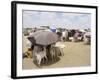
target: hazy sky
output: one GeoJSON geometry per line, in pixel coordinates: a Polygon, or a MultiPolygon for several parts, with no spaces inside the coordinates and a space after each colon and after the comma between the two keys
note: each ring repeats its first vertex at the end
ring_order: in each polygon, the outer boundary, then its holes
{"type": "Polygon", "coordinates": [[[75,28],[81,28],[79,29],[90,28],[91,26],[91,14],[87,13],[77,13],[65,12],[67,13],[61,12],[50,12],[36,11],[25,11],[27,10],[23,11],[23,26],[24,28],[28,27],[32,27],[37,26],[35,27],[40,26],[53,26],[51,25],[58,27],[75,28]]]}

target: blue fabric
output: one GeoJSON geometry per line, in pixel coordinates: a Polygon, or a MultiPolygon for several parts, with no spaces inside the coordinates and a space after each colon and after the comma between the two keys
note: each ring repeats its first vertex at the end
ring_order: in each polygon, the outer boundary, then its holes
{"type": "Polygon", "coordinates": [[[51,26],[50,29],[52,32],[56,32],[56,27],[55,26],[51,26]]]}

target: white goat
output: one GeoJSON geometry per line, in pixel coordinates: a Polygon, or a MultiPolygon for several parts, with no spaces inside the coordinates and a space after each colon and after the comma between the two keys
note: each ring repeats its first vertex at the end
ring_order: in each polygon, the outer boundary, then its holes
{"type": "Polygon", "coordinates": [[[47,61],[46,50],[46,49],[45,46],[43,51],[35,52],[34,53],[34,54],[36,57],[37,62],[40,67],[41,64],[42,59],[44,59],[44,57],[47,61]]]}
{"type": "Polygon", "coordinates": [[[59,42],[58,41],[55,45],[55,47],[59,49],[62,56],[64,56],[64,51],[63,50],[65,47],[65,45],[59,42]]]}

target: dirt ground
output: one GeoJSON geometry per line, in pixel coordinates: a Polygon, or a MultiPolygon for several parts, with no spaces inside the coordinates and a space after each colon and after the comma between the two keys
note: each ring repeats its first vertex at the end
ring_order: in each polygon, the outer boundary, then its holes
{"type": "MultiPolygon", "coordinates": [[[[75,67],[86,66],[90,66],[91,64],[89,63],[91,63],[90,59],[91,53],[90,55],[91,51],[90,53],[91,49],[90,51],[91,48],[90,47],[92,46],[84,44],[84,42],[60,42],[66,46],[63,50],[64,50],[64,56],[62,56],[54,62],[48,62],[40,67],[37,66],[35,62],[33,62],[33,59],[29,58],[24,58],[22,62],[23,68],[24,69],[37,69],[44,68],[42,69],[49,68],[56,68],[71,67],[75,67]]],[[[25,46],[26,40],[25,36],[23,36],[23,52],[25,52],[27,50],[25,46]]]]}

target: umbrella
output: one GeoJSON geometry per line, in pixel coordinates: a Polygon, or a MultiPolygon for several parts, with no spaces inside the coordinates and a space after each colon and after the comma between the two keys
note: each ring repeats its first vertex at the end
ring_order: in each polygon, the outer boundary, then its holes
{"type": "Polygon", "coordinates": [[[35,44],[44,45],[45,46],[49,45],[58,41],[58,35],[55,33],[48,31],[36,31],[34,34],[29,36],[28,38],[32,43],[35,42],[35,44]]]}
{"type": "Polygon", "coordinates": [[[32,44],[35,44],[36,42],[35,38],[34,37],[44,31],[39,30],[41,31],[37,31],[33,33],[27,37],[29,41],[31,41],[32,44]]]}
{"type": "Polygon", "coordinates": [[[83,35],[89,38],[91,37],[91,33],[89,32],[87,32],[83,35]]]}
{"type": "Polygon", "coordinates": [[[86,32],[85,35],[87,36],[91,36],[91,33],[90,32],[86,32]]]}

